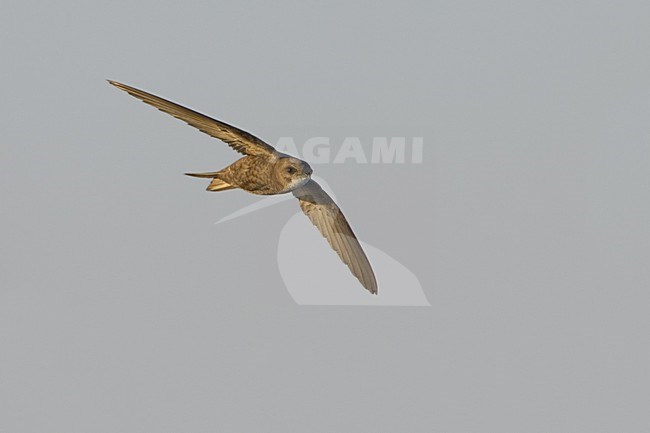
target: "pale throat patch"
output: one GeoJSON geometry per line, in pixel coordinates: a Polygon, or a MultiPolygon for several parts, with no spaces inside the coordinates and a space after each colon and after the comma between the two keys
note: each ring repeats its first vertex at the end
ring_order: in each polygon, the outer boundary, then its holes
{"type": "Polygon", "coordinates": [[[303,177],[294,179],[284,188],[282,192],[289,192],[297,188],[299,188],[303,186],[309,181],[311,177],[309,176],[305,176],[303,177]]]}

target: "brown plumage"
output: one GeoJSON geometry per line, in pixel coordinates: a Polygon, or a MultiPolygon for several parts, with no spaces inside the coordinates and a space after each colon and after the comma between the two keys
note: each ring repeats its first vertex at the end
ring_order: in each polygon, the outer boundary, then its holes
{"type": "Polygon", "coordinates": [[[211,136],[220,139],[245,156],[222,170],[206,173],[186,173],[190,176],[212,179],[207,191],[221,191],[238,188],[254,194],[265,195],[281,194],[291,192],[299,200],[301,208],[364,287],[373,294],[377,294],[377,282],[370,264],[355,235],[340,209],[327,193],[311,178],[312,168],[304,161],[276,151],[273,147],[247,132],[164,99],[135,88],[110,80],[109,83],[139,99],[181,120],[211,136]]]}

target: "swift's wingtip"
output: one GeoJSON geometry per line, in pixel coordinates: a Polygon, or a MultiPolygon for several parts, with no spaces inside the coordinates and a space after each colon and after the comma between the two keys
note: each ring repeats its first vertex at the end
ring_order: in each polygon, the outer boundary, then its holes
{"type": "Polygon", "coordinates": [[[112,85],[116,87],[121,89],[126,90],[127,86],[126,85],[116,81],[110,79],[106,79],[107,82],[112,85]]]}

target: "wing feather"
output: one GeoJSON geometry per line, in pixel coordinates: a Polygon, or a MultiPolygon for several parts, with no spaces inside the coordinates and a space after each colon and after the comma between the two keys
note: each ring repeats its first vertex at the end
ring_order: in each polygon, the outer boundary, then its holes
{"type": "Polygon", "coordinates": [[[377,294],[377,282],[371,266],[358,240],[340,209],[327,193],[314,180],[310,180],[306,185],[293,191],[294,196],[299,199],[301,209],[327,240],[332,248],[336,251],[340,258],[348,267],[354,276],[358,278],[362,285],[373,294],[377,294]]]}
{"type": "Polygon", "coordinates": [[[245,155],[250,155],[271,154],[276,151],[273,147],[258,138],[247,132],[167,100],[138,89],[132,87],[115,81],[108,80],[109,83],[150,105],[181,120],[205,133],[226,143],[236,151],[245,155]]]}

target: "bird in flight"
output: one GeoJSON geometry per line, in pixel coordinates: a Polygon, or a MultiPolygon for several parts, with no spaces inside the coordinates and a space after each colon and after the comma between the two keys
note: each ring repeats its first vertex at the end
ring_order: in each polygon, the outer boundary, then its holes
{"type": "Polygon", "coordinates": [[[239,188],[251,193],[261,195],[273,195],[291,192],[298,200],[303,212],[319,230],[349,269],[365,288],[373,294],[377,294],[377,282],[370,264],[358,240],[340,209],[328,194],[311,177],[312,169],[307,162],[279,152],[268,144],[247,132],[157,96],[118,82],[107,80],[111,84],[150,105],[181,120],[205,133],[226,143],[232,148],[245,156],[220,171],[201,173],[186,173],[190,176],[211,179],[207,191],[222,191],[239,188]]]}

